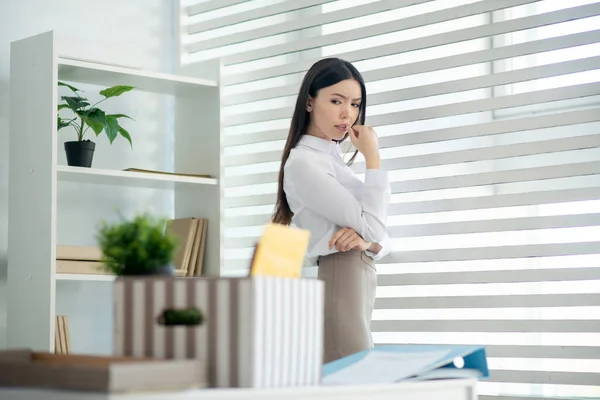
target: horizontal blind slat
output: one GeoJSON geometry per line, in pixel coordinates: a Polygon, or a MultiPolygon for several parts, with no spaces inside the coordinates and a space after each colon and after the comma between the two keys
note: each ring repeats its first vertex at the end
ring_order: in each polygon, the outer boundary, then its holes
{"type": "Polygon", "coordinates": [[[565,400],[565,397],[558,397],[544,396],[542,399],[538,396],[504,396],[500,395],[496,396],[492,395],[480,395],[476,398],[479,400],[565,400]]]}
{"type": "Polygon", "coordinates": [[[259,206],[266,205],[275,204],[276,198],[276,193],[268,193],[270,194],[258,195],[254,195],[226,198],[224,200],[225,206],[231,208],[236,207],[259,206]]]}
{"type": "Polygon", "coordinates": [[[537,294],[535,295],[506,295],[466,296],[445,296],[381,298],[377,298],[375,304],[375,309],[399,309],[403,310],[420,309],[478,309],[511,308],[552,307],[570,307],[593,306],[600,306],[600,296],[596,294],[537,294]]]}
{"type": "Polygon", "coordinates": [[[251,0],[207,0],[187,7],[187,15],[191,17],[196,15],[213,11],[232,6],[236,5],[250,1],[251,0]]]}
{"type": "Polygon", "coordinates": [[[527,230],[539,230],[578,227],[600,226],[600,214],[584,214],[572,215],[543,216],[535,217],[523,217],[499,219],[484,219],[476,221],[462,221],[422,224],[394,226],[388,227],[388,233],[395,238],[404,238],[445,235],[496,232],[509,232],[527,230]]]}
{"type": "Polygon", "coordinates": [[[400,320],[396,321],[386,320],[375,320],[371,321],[371,330],[374,332],[483,332],[500,332],[504,333],[521,332],[526,332],[581,333],[600,333],[600,325],[598,321],[590,320],[552,320],[546,319],[544,320],[400,320]]]}
{"type": "Polygon", "coordinates": [[[395,182],[391,183],[392,193],[404,193],[455,188],[479,186],[532,181],[579,176],[591,175],[600,173],[600,162],[585,162],[581,163],[577,163],[518,169],[497,171],[454,176],[420,179],[409,181],[395,182]]]}
{"type": "Polygon", "coordinates": [[[403,251],[395,251],[378,261],[379,264],[456,261],[499,259],[524,258],[529,257],[545,257],[592,254],[600,254],[600,242],[596,241],[588,241],[576,243],[565,243],[558,245],[553,243],[549,244],[525,245],[482,247],[447,249],[421,250],[403,251]]]}
{"type": "Polygon", "coordinates": [[[527,383],[534,384],[569,385],[582,385],[597,386],[600,381],[600,373],[572,372],[537,371],[522,371],[518,370],[512,371],[496,370],[491,372],[490,378],[485,381],[494,382],[527,383]]]}
{"type": "Polygon", "coordinates": [[[397,203],[389,205],[388,215],[393,215],[427,213],[439,212],[472,210],[534,205],[554,204],[558,203],[582,201],[592,199],[600,198],[600,187],[591,187],[589,188],[566,189],[560,190],[538,191],[525,193],[505,194],[500,194],[489,196],[454,198],[437,200],[401,203],[397,203]]]}
{"type": "Polygon", "coordinates": [[[285,140],[288,134],[288,130],[284,129],[277,129],[275,130],[270,130],[260,131],[249,134],[225,135],[224,142],[224,147],[230,147],[243,145],[250,144],[261,143],[271,141],[281,140],[285,140]]]}
{"type": "Polygon", "coordinates": [[[584,346],[546,346],[542,345],[536,346],[521,346],[499,345],[493,345],[491,346],[486,346],[486,352],[488,357],[529,358],[555,358],[578,359],[600,359],[600,347],[584,346]]]}
{"type": "Polygon", "coordinates": [[[378,275],[378,286],[434,285],[461,284],[511,283],[530,282],[567,281],[592,280],[600,280],[600,265],[599,268],[581,268],[514,270],[482,271],[474,271],[422,273],[378,275]]]}
{"type": "MultiPolygon", "coordinates": [[[[600,358],[600,347],[584,346],[558,346],[536,345],[485,345],[485,343],[480,343],[480,345],[484,345],[486,350],[486,355],[490,358],[508,358],[531,359],[582,359],[592,360],[600,358]]],[[[375,346],[392,346],[396,343],[389,343],[377,342],[375,346]]],[[[549,400],[545,396],[542,400],[549,400]]]]}
{"type": "Polygon", "coordinates": [[[444,199],[440,200],[400,203],[390,204],[388,215],[413,214],[422,213],[471,210],[533,205],[539,205],[581,201],[597,198],[600,198],[600,187],[539,191],[526,193],[504,194],[489,196],[444,199]]]}
{"type": "Polygon", "coordinates": [[[223,270],[227,271],[232,270],[241,270],[246,271],[246,275],[251,263],[251,258],[237,258],[235,259],[225,259],[225,265],[223,270]]]}
{"type": "MultiPolygon", "coordinates": [[[[258,184],[275,182],[278,178],[278,172],[266,172],[264,173],[258,173],[246,175],[242,175],[230,176],[225,180],[225,187],[229,188],[250,185],[258,184]]],[[[281,154],[281,152],[278,153],[281,154]]]]}
{"type": "Polygon", "coordinates": [[[225,228],[243,227],[247,227],[265,225],[270,222],[270,218],[272,213],[267,214],[249,215],[229,217],[225,217],[225,228]]]}
{"type": "Polygon", "coordinates": [[[246,248],[254,246],[258,242],[259,236],[253,237],[244,237],[226,238],[224,247],[227,249],[246,248]]]}

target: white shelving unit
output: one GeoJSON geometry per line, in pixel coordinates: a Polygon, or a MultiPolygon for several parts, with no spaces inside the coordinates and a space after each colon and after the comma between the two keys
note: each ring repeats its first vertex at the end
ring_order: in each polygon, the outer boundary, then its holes
{"type": "Polygon", "coordinates": [[[92,282],[112,282],[115,280],[115,276],[111,275],[93,274],[81,274],[61,273],[57,273],[55,279],[58,281],[70,281],[83,282],[87,281],[92,282]]]}
{"type": "MultiPolygon", "coordinates": [[[[223,257],[221,224],[222,206],[222,133],[219,79],[204,79],[153,72],[60,58],[53,31],[16,41],[11,44],[9,204],[8,251],[7,342],[9,348],[25,347],[40,351],[54,351],[54,339],[57,296],[65,291],[78,311],[77,315],[68,315],[72,339],[81,325],[91,323],[78,318],[86,313],[84,306],[90,295],[110,309],[113,277],[104,275],[57,274],[55,270],[57,238],[58,205],[61,200],[57,194],[61,184],[109,187],[111,191],[123,190],[129,193],[147,188],[173,191],[174,217],[208,217],[208,234],[204,259],[204,274],[218,276],[223,257]],[[83,168],[59,165],[58,153],[64,151],[59,145],[56,123],[59,80],[73,83],[109,86],[124,84],[136,86],[136,91],[172,96],[174,105],[173,172],[207,174],[213,178],[128,171],[103,168],[83,168]],[[74,290],[70,285],[97,285],[83,290],[74,290]]],[[[111,315],[102,315],[97,318],[99,326],[86,326],[86,330],[97,330],[105,341],[112,341],[111,315]]],[[[212,78],[220,76],[220,64],[205,73],[212,78]]],[[[79,351],[93,353],[94,349],[84,348],[79,351]]],[[[86,343],[97,339],[89,338],[86,343]]]]}
{"type": "Polygon", "coordinates": [[[218,180],[214,178],[195,177],[187,176],[162,174],[158,173],[138,172],[104,169],[73,167],[64,165],[57,166],[58,181],[70,181],[74,182],[124,186],[131,187],[166,188],[173,187],[177,184],[198,185],[218,185],[218,180]]]}

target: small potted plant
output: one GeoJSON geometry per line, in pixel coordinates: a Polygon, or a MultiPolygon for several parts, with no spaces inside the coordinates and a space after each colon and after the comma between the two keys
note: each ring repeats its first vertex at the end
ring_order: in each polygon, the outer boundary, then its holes
{"type": "Polygon", "coordinates": [[[153,217],[146,213],[135,216],[132,220],[126,220],[121,216],[121,221],[111,224],[104,222],[100,226],[97,236],[99,247],[102,253],[102,260],[105,267],[108,271],[118,276],[169,275],[174,275],[173,259],[179,239],[165,230],[166,220],[153,217]]]}
{"type": "Polygon", "coordinates": [[[186,307],[188,308],[174,309],[166,309],[161,313],[157,319],[157,321],[160,325],[173,327],[175,326],[196,327],[202,325],[204,321],[204,315],[202,311],[195,307],[186,307]]]}
{"type": "Polygon", "coordinates": [[[108,98],[117,97],[133,89],[133,86],[119,85],[107,88],[98,92],[103,98],[91,106],[88,99],[79,95],[80,90],[66,83],[58,82],[59,86],[67,87],[73,92],[74,96],[61,96],[62,103],[58,105],[58,112],[68,108],[74,115],[70,118],[63,118],[57,114],[57,131],[70,126],[75,129],[77,140],[65,142],[64,145],[68,166],[91,167],[96,143],[84,137],[90,127],[96,136],[105,131],[111,145],[119,134],[130,142],[132,147],[132,140],[130,134],[117,122],[121,118],[131,118],[124,114],[107,114],[97,106],[108,98]]]}

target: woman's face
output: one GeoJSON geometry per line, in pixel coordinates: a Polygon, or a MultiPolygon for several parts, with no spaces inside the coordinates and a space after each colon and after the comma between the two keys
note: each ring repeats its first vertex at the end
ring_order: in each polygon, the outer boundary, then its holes
{"type": "Polygon", "coordinates": [[[355,79],[348,79],[331,86],[319,90],[316,97],[309,99],[306,110],[310,112],[311,118],[307,134],[330,140],[342,140],[352,125],[356,123],[359,113],[361,101],[361,86],[355,79]]]}

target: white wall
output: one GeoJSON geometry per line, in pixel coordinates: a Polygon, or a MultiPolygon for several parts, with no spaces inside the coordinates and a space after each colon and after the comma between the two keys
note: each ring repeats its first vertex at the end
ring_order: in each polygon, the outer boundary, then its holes
{"type": "MultiPolygon", "coordinates": [[[[59,39],[60,56],[93,60],[147,69],[167,71],[171,68],[171,43],[172,17],[171,2],[166,0],[105,0],[101,1],[81,0],[1,0],[0,5],[0,349],[6,345],[6,275],[8,199],[9,91],[10,42],[53,29],[59,39]]],[[[168,99],[132,92],[120,99],[105,102],[107,111],[127,113],[136,119],[128,127],[135,143],[132,151],[125,140],[118,140],[110,147],[105,136],[94,139],[97,145],[94,166],[121,168],[132,166],[151,168],[168,168],[173,162],[168,150],[172,149],[168,108],[168,99]]],[[[146,208],[171,216],[172,198],[168,193],[148,190],[131,192],[117,191],[110,187],[88,186],[61,184],[58,195],[58,244],[94,245],[94,225],[102,218],[115,218],[114,208],[118,207],[125,215],[146,208]]],[[[59,282],[57,286],[57,313],[78,313],[89,318],[70,322],[79,334],[72,338],[73,349],[85,349],[90,342],[98,340],[87,334],[98,318],[110,322],[110,286],[102,283],[71,283],[59,282]],[[88,299],[80,302],[79,298],[88,299]]],[[[61,130],[59,134],[58,157],[60,163],[65,163],[62,141],[73,140],[73,131],[61,130]]],[[[102,352],[109,350],[110,336],[95,346],[102,352]]],[[[102,88],[78,85],[91,96],[102,88]]]]}

